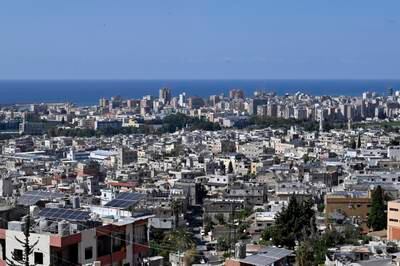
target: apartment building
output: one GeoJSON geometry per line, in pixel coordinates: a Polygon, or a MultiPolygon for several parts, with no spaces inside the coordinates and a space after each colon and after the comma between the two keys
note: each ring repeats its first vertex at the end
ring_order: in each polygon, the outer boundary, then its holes
{"type": "Polygon", "coordinates": [[[388,202],[387,213],[387,240],[400,240],[400,200],[394,200],[388,202]]]}

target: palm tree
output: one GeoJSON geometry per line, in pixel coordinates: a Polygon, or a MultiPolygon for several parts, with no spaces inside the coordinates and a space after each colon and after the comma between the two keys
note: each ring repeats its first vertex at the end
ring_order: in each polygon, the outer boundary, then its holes
{"type": "Polygon", "coordinates": [[[168,232],[165,236],[164,241],[164,243],[168,245],[171,249],[181,252],[184,252],[195,247],[195,242],[194,242],[192,234],[187,231],[181,228],[176,230],[168,232]]]}
{"type": "Polygon", "coordinates": [[[182,203],[180,201],[174,200],[171,203],[171,207],[173,214],[175,217],[175,224],[176,224],[175,228],[177,228],[179,225],[179,216],[182,211],[182,203]]]}

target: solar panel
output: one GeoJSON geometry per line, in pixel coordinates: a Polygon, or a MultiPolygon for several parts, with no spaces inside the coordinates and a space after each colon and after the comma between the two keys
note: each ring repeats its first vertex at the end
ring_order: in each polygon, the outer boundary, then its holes
{"type": "Polygon", "coordinates": [[[39,216],[42,217],[55,220],[60,220],[81,221],[85,221],[90,219],[90,212],[86,211],[82,211],[69,209],[57,208],[44,208],[39,212],[39,216]]]}
{"type": "Polygon", "coordinates": [[[18,200],[18,204],[27,206],[35,204],[41,200],[51,201],[51,200],[60,198],[64,197],[64,194],[59,192],[55,192],[43,191],[36,190],[38,191],[28,191],[23,194],[18,200]]]}
{"type": "Polygon", "coordinates": [[[266,247],[268,248],[262,249],[260,253],[254,255],[248,256],[246,258],[239,260],[242,262],[253,265],[272,265],[283,258],[293,253],[292,251],[281,248],[270,247],[266,247]]]}
{"type": "Polygon", "coordinates": [[[118,194],[116,198],[104,205],[106,207],[111,207],[125,209],[135,205],[136,204],[142,199],[143,199],[145,195],[138,193],[127,192],[123,192],[118,194]]]}

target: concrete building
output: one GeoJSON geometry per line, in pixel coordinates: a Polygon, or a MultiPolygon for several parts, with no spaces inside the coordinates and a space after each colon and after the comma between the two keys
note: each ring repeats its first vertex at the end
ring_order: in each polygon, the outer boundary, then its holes
{"type": "Polygon", "coordinates": [[[367,222],[369,210],[371,206],[371,197],[369,192],[348,192],[344,191],[342,192],[337,192],[329,193],[325,195],[325,212],[327,220],[334,218],[336,214],[343,215],[348,218],[353,220],[352,222],[361,226],[363,230],[368,231],[367,222]]]}
{"type": "Polygon", "coordinates": [[[159,98],[160,102],[164,103],[162,104],[167,104],[171,102],[172,96],[171,89],[167,88],[161,88],[159,91],[159,98]]]}
{"type": "Polygon", "coordinates": [[[387,213],[387,240],[391,241],[394,240],[400,240],[400,200],[393,200],[395,201],[390,201],[388,202],[387,213]]]}
{"type": "MultiPolygon", "coordinates": [[[[147,244],[148,242],[147,225],[149,216],[141,216],[143,217],[121,219],[119,221],[80,230],[72,229],[75,228],[82,228],[83,224],[71,223],[64,221],[56,222],[54,226],[56,231],[50,231],[54,224],[50,221],[42,220],[40,229],[45,231],[30,234],[30,243],[36,243],[30,256],[30,262],[36,265],[50,266],[51,265],[83,265],[97,261],[104,265],[111,265],[111,261],[122,265],[138,265],[147,254],[148,250],[147,244]]],[[[19,224],[22,222],[9,222],[9,229],[0,229],[0,243],[5,253],[0,260],[0,264],[5,265],[5,257],[12,258],[12,253],[23,256],[23,248],[22,243],[18,241],[24,239],[24,234],[22,231],[24,224],[19,224]]]]}
{"type": "Polygon", "coordinates": [[[96,130],[100,130],[109,128],[116,129],[120,129],[122,126],[122,121],[116,120],[96,120],[94,125],[94,129],[96,130]]]}

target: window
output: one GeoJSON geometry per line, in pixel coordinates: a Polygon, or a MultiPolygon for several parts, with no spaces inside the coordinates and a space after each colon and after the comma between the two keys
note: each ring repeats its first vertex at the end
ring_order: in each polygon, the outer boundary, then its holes
{"type": "Polygon", "coordinates": [[[14,256],[15,260],[22,260],[23,258],[23,251],[20,249],[14,249],[13,254],[13,258],[14,256]]]}
{"type": "Polygon", "coordinates": [[[37,264],[43,264],[43,253],[39,252],[34,252],[34,263],[37,264]]]}
{"type": "Polygon", "coordinates": [[[85,250],[85,260],[87,260],[92,259],[93,255],[93,248],[91,247],[86,247],[85,250]]]}
{"type": "Polygon", "coordinates": [[[399,210],[400,209],[394,208],[389,208],[390,211],[398,212],[399,210]]]}
{"type": "Polygon", "coordinates": [[[394,222],[398,222],[398,219],[389,219],[389,221],[394,222]]]}

